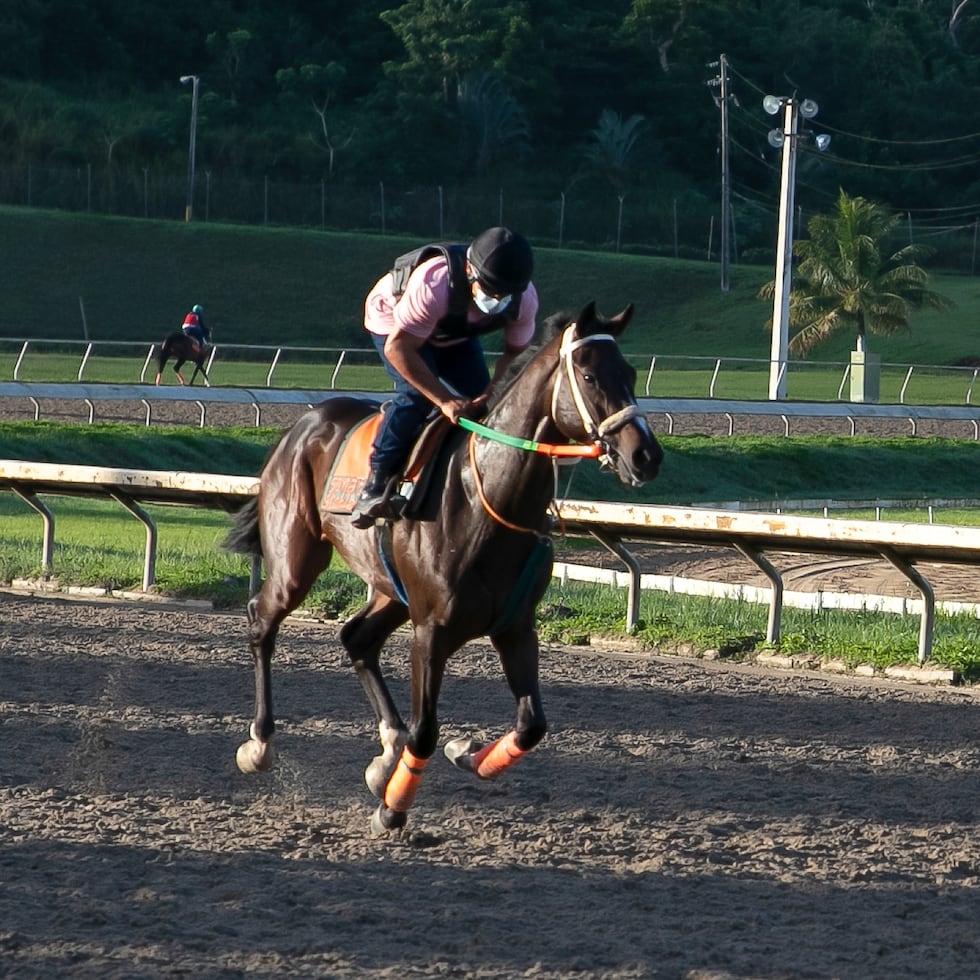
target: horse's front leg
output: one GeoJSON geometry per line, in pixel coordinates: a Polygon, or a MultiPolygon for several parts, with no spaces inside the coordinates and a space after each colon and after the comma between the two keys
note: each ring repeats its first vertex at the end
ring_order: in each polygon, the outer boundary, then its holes
{"type": "Polygon", "coordinates": [[[193,386],[195,380],[200,373],[206,387],[210,387],[210,384],[208,376],[204,368],[204,361],[202,356],[202,359],[195,362],[195,368],[191,376],[189,385],[193,386]]]}
{"type": "Polygon", "coordinates": [[[180,370],[181,366],[185,363],[185,359],[178,359],[175,363],[173,369],[175,374],[179,381],[181,385],[185,385],[186,383],[184,378],[180,370]]]}
{"type": "Polygon", "coordinates": [[[421,781],[425,766],[437,747],[439,732],[437,705],[447,659],[461,644],[448,642],[444,637],[437,638],[433,630],[416,625],[412,643],[412,717],[406,741],[385,785],[382,800],[372,818],[371,826],[375,834],[395,830],[404,826],[421,781]]]}
{"type": "Polygon", "coordinates": [[[539,651],[537,636],[532,624],[528,623],[521,627],[490,637],[500,657],[504,672],[517,704],[517,714],[515,728],[489,745],[464,736],[448,741],[444,750],[446,756],[454,765],[483,779],[496,778],[538,744],[546,733],[547,723],[541,699],[538,673],[539,651]]]}

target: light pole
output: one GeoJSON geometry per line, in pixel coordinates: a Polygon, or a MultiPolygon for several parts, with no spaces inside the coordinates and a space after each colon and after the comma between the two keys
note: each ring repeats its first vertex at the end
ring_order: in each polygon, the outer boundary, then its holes
{"type": "Polygon", "coordinates": [[[192,84],[192,105],[190,127],[187,191],[185,213],[185,222],[190,222],[192,218],[195,170],[196,135],[199,82],[199,76],[195,75],[180,76],[180,82],[185,85],[192,84]]]}
{"type": "MultiPolygon", "coordinates": [[[[775,267],[775,278],[769,382],[769,400],[780,400],[786,398],[786,376],[788,357],[788,331],[792,270],[793,224],[798,123],[799,116],[809,120],[816,115],[819,106],[812,100],[806,99],[799,103],[794,97],[782,98],[768,94],[763,101],[763,109],[772,116],[783,110],[783,124],[781,129],[772,129],[767,137],[770,145],[782,148],[779,220],[775,267]]],[[[829,145],[830,137],[821,134],[815,140],[817,148],[822,151],[829,145]]]]}

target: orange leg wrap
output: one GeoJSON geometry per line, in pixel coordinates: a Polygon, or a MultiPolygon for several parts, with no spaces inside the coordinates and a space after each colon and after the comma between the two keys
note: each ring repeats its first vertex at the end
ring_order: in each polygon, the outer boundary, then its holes
{"type": "Polygon", "coordinates": [[[517,744],[517,735],[515,731],[511,731],[492,744],[481,749],[473,755],[473,770],[480,778],[489,779],[495,778],[525,755],[526,751],[519,748],[517,744]]]}
{"type": "Polygon", "coordinates": [[[423,770],[428,760],[416,757],[406,746],[403,751],[398,763],[385,788],[384,805],[389,809],[401,812],[407,812],[411,807],[422,776],[423,770]]]}

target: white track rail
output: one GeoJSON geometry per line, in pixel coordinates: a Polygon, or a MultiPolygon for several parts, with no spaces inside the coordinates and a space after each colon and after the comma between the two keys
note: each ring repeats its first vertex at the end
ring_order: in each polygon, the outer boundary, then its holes
{"type": "MultiPolygon", "coordinates": [[[[144,408],[146,426],[151,424],[154,403],[193,402],[200,409],[200,426],[205,426],[208,406],[234,404],[252,407],[256,426],[260,425],[263,406],[288,404],[311,406],[332,395],[342,394],[383,401],[385,392],[224,387],[199,388],[179,386],[0,382],[0,399],[24,399],[32,405],[35,421],[43,417],[42,404],[46,402],[79,401],[88,406],[90,422],[95,421],[97,404],[124,401],[140,404],[144,408]]],[[[675,418],[690,415],[715,415],[727,419],[729,434],[734,434],[738,417],[774,416],[782,421],[785,435],[790,435],[793,420],[809,418],[836,418],[848,422],[853,435],[859,419],[892,419],[908,422],[910,435],[916,435],[920,423],[926,421],[950,421],[970,424],[974,440],[980,440],[980,406],[922,406],[841,402],[740,401],[716,399],[671,399],[644,397],[637,401],[647,415],[664,415],[668,435],[672,433],[675,418]]]]}
{"type": "MultiPolygon", "coordinates": [[[[623,561],[629,571],[627,620],[630,630],[637,626],[641,578],[639,564],[629,550],[630,542],[647,542],[722,545],[737,551],[763,572],[771,583],[767,639],[778,642],[784,589],[780,573],[766,557],[766,552],[793,552],[883,558],[901,572],[917,589],[922,599],[918,651],[920,664],[931,652],[936,603],[932,587],[916,566],[920,561],[980,565],[980,528],[881,521],[858,521],[764,513],[569,500],[562,504],[558,513],[564,534],[595,538],[623,561]]],[[[258,491],[258,478],[217,474],[135,470],[6,460],[0,460],[0,489],[13,492],[41,515],[44,525],[42,563],[47,573],[51,568],[55,520],[40,495],[97,496],[113,499],[144,524],[147,533],[143,580],[144,592],[154,583],[156,531],[151,518],[138,506],[142,503],[177,504],[235,510],[258,491]]],[[[252,583],[258,582],[258,565],[253,563],[252,583]]]]}

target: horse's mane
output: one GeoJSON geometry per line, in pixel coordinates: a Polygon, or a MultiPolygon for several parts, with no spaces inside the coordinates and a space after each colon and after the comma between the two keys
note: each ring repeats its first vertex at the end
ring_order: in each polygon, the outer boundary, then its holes
{"type": "Polygon", "coordinates": [[[502,378],[494,386],[488,401],[488,410],[493,408],[527,365],[545,345],[561,333],[566,326],[575,319],[576,314],[569,311],[559,311],[550,315],[541,322],[537,337],[533,343],[523,351],[511,362],[502,378]]]}

